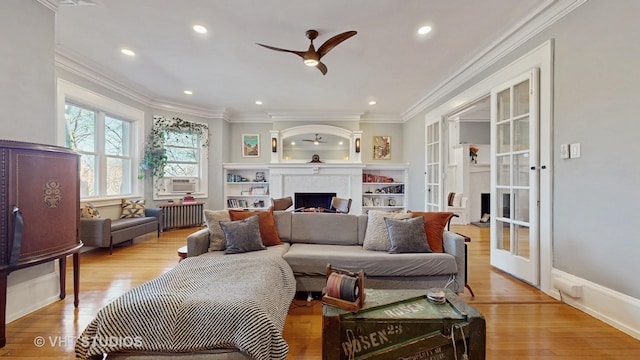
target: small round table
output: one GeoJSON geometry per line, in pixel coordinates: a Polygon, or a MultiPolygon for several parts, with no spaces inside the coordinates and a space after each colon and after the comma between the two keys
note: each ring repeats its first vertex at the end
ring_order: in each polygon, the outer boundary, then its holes
{"type": "Polygon", "coordinates": [[[187,258],[187,254],[188,252],[186,244],[185,246],[181,247],[177,250],[178,254],[178,255],[180,259],[179,261],[183,260],[183,259],[187,258]]]}

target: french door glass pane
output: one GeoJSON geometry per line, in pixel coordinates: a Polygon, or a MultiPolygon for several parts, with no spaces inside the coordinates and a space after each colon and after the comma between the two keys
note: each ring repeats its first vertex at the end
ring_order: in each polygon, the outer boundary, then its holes
{"type": "Polygon", "coordinates": [[[497,173],[497,186],[510,186],[510,155],[502,155],[496,157],[497,173]]]}
{"type": "Polygon", "coordinates": [[[497,211],[499,217],[509,218],[511,217],[510,212],[510,197],[511,195],[509,189],[503,189],[499,188],[497,191],[497,204],[498,206],[497,211]]]}
{"type": "Polygon", "coordinates": [[[510,145],[510,122],[505,122],[497,126],[497,153],[500,154],[509,152],[511,148],[510,145]]]}
{"type": "Polygon", "coordinates": [[[514,87],[514,117],[525,114],[529,113],[529,80],[520,83],[514,87]]]}
{"type": "Polygon", "coordinates": [[[514,200],[515,220],[526,222],[529,222],[529,189],[515,189],[514,192],[515,196],[514,200]]]}
{"type": "Polygon", "coordinates": [[[510,118],[510,89],[506,89],[497,95],[497,103],[498,121],[506,120],[510,118]]]}
{"type": "Polygon", "coordinates": [[[510,240],[510,224],[505,222],[500,221],[496,221],[497,241],[497,248],[502,250],[509,251],[511,247],[510,240]]]}
{"type": "Polygon", "coordinates": [[[529,117],[523,117],[525,118],[518,119],[513,121],[514,125],[514,151],[518,151],[529,150],[530,146],[529,141],[529,117]]]}
{"type": "Polygon", "coordinates": [[[514,156],[514,169],[515,173],[513,179],[514,177],[514,186],[529,186],[529,153],[521,153],[514,156]]]}
{"type": "Polygon", "coordinates": [[[82,154],[80,160],[81,160],[80,169],[80,179],[81,183],[80,187],[81,197],[92,196],[96,196],[98,187],[97,186],[96,162],[96,158],[94,155],[90,155],[82,154]]]}
{"type": "Polygon", "coordinates": [[[529,226],[514,225],[515,227],[516,246],[517,250],[516,249],[516,254],[522,257],[529,259],[530,258],[529,231],[529,226]]]}

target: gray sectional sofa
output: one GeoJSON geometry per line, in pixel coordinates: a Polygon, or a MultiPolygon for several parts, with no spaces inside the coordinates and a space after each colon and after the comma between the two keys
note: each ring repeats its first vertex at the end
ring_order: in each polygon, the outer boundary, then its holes
{"type": "MultiPolygon", "coordinates": [[[[278,232],[283,244],[268,247],[266,251],[281,254],[293,270],[296,280],[296,291],[319,292],[326,286],[326,267],[329,263],[334,267],[356,272],[363,270],[366,276],[365,288],[407,289],[412,288],[425,289],[433,287],[446,287],[458,293],[464,292],[466,280],[466,266],[464,238],[457,234],[445,230],[443,236],[444,253],[414,253],[392,254],[386,252],[366,250],[363,246],[368,220],[366,215],[319,213],[273,212],[278,232]]],[[[187,236],[188,256],[234,256],[224,255],[224,251],[209,251],[209,230],[205,228],[187,236]]],[[[254,256],[262,256],[265,251],[255,251],[254,256]]]]}

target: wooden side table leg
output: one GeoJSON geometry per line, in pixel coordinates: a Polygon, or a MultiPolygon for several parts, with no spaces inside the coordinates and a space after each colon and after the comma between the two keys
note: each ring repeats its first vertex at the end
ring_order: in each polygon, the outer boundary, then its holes
{"type": "Polygon", "coordinates": [[[65,255],[59,258],[59,273],[60,293],[60,298],[61,300],[65,298],[66,296],[66,255],[65,255]]]}
{"type": "Polygon", "coordinates": [[[79,258],[79,252],[75,252],[73,255],[74,287],[74,307],[77,308],[79,303],[79,273],[80,269],[79,258]]]}

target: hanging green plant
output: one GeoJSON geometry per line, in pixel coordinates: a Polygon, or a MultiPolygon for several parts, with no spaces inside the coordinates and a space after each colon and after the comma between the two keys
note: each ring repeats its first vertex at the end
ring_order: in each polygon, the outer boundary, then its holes
{"type": "Polygon", "coordinates": [[[165,169],[168,160],[164,146],[167,132],[177,132],[195,134],[199,137],[200,142],[205,149],[209,145],[208,130],[208,124],[186,121],[176,117],[168,118],[161,116],[154,116],[154,121],[153,126],[145,141],[144,154],[139,167],[140,171],[138,177],[140,179],[144,178],[145,173],[149,172],[156,181],[156,187],[160,186],[159,180],[163,178],[165,174],[165,169]]]}

